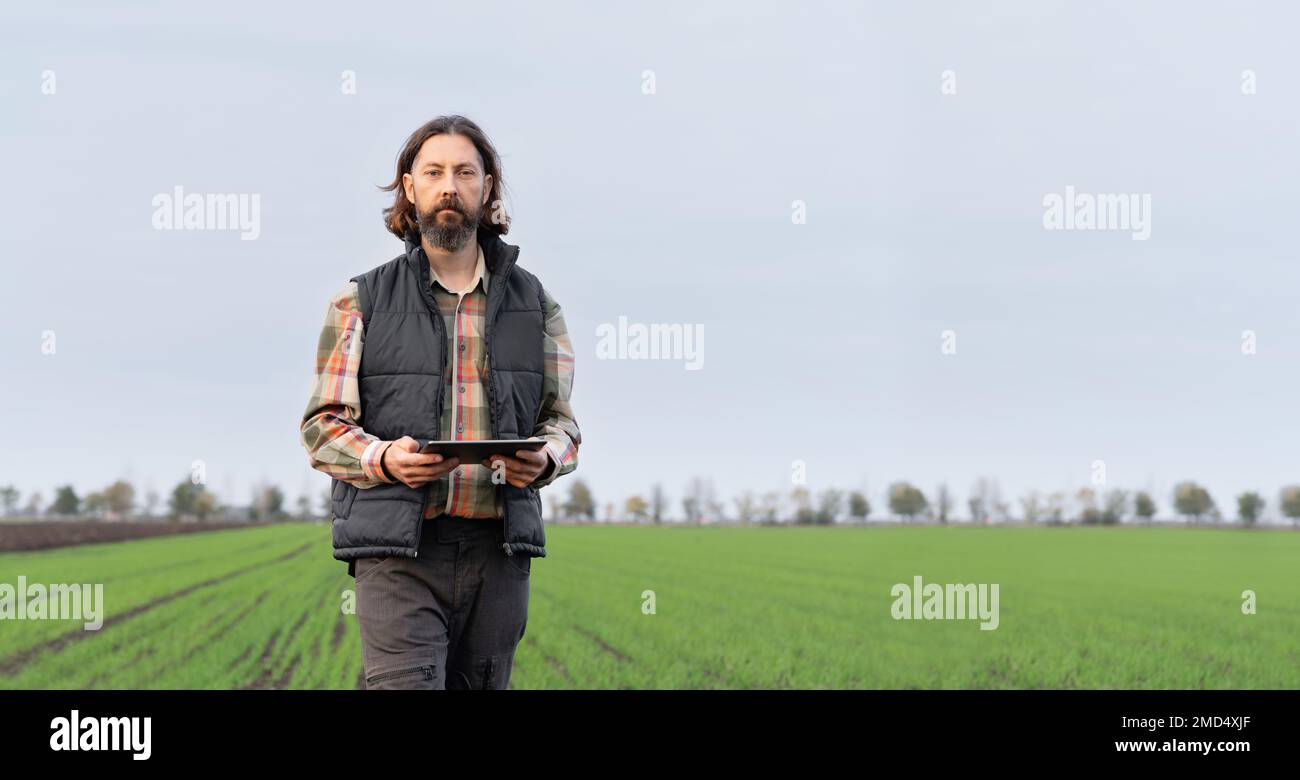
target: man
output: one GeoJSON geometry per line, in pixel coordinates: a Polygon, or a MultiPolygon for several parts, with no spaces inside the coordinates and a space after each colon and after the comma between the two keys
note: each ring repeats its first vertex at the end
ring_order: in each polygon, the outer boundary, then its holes
{"type": "Polygon", "coordinates": [[[570,405],[574,356],[560,307],[534,276],[516,263],[519,248],[502,240],[510,221],[503,208],[501,164],[494,147],[476,124],[461,116],[445,116],[426,123],[410,136],[398,156],[393,205],[383,211],[388,230],[405,241],[405,253],[352,279],[331,300],[318,346],[315,388],[301,423],[301,439],[315,468],[332,476],[333,557],[347,561],[354,579],[366,688],[506,688],[526,625],[532,558],[546,556],[539,489],[576,468],[580,433],[570,405]],[[544,438],[545,448],[469,463],[417,451],[424,440],[544,438]]]}

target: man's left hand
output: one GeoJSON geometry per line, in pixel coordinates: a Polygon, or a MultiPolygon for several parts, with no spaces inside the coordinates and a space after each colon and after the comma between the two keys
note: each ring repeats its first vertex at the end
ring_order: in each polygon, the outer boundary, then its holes
{"type": "Polygon", "coordinates": [[[513,486],[521,488],[529,485],[538,478],[547,470],[550,460],[546,451],[543,449],[538,451],[522,450],[517,450],[514,457],[494,455],[482,461],[481,464],[495,471],[497,462],[504,463],[505,478],[507,483],[513,486]]]}

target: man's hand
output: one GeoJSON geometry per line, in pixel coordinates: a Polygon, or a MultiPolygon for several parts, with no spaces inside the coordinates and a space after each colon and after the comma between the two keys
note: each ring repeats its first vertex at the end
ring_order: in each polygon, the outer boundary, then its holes
{"type": "Polygon", "coordinates": [[[495,463],[500,462],[504,464],[506,482],[513,486],[522,488],[528,486],[545,472],[549,464],[549,457],[544,449],[536,452],[528,450],[517,450],[514,457],[495,455],[482,461],[481,464],[496,471],[495,463]]]}
{"type": "Polygon", "coordinates": [[[411,488],[418,488],[448,473],[459,465],[459,459],[454,457],[444,460],[441,455],[435,453],[419,454],[420,443],[412,437],[404,436],[387,446],[380,462],[394,478],[411,488]]]}

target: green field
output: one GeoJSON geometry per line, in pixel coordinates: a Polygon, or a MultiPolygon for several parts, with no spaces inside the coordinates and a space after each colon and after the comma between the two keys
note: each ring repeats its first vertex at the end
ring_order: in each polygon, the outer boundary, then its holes
{"type": "MultiPolygon", "coordinates": [[[[666,528],[612,526],[547,526],[548,558],[534,560],[528,628],[517,655],[512,688],[1300,688],[1300,534],[1287,531],[1162,528],[875,527],[871,528],[666,528]],[[891,586],[918,575],[927,582],[1000,584],[1000,626],[985,632],[972,620],[893,620],[891,586]],[[1257,593],[1257,614],[1243,615],[1241,592],[1257,593]],[[655,613],[643,613],[643,591],[654,591],[655,613]]],[[[342,614],[340,592],[353,586],[344,564],[332,558],[329,524],[286,524],[0,556],[0,583],[103,582],[106,616],[100,631],[83,631],[79,621],[0,620],[0,688],[356,688],[361,680],[360,647],[355,616],[342,614]]]]}

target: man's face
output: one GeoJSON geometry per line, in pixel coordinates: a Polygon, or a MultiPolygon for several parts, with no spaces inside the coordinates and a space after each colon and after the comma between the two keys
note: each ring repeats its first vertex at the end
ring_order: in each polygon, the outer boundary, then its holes
{"type": "Polygon", "coordinates": [[[482,161],[474,144],[463,135],[443,133],[429,138],[422,145],[410,172],[403,174],[403,183],[406,196],[414,205],[421,234],[433,246],[452,251],[461,249],[474,236],[482,211],[491,192],[492,178],[484,173],[482,161]]]}

